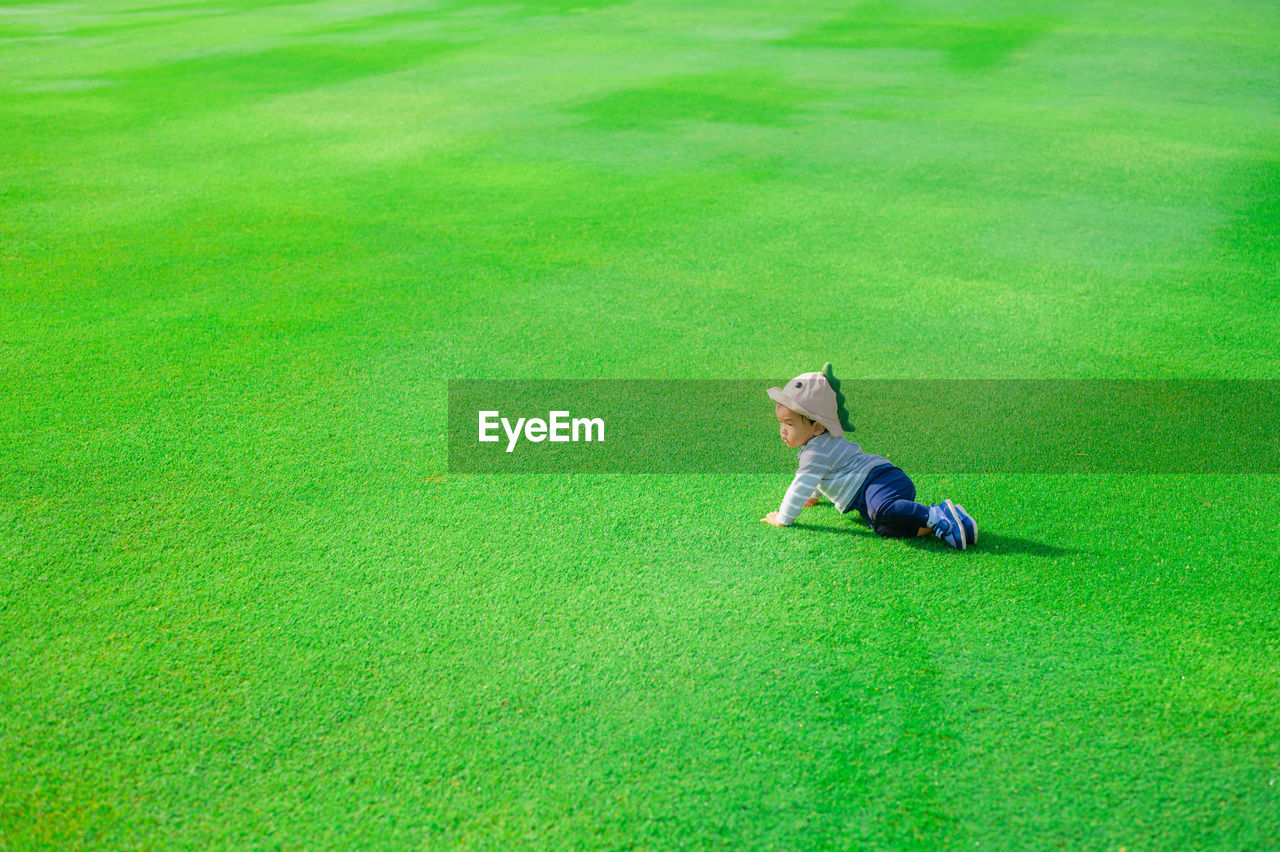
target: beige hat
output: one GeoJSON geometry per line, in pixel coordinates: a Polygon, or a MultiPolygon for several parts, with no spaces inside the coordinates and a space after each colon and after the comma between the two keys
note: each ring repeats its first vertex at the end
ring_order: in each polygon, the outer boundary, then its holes
{"type": "Polygon", "coordinates": [[[841,437],[844,433],[839,417],[836,393],[822,372],[809,372],[796,377],[786,384],[785,388],[771,387],[767,392],[770,398],[786,407],[822,424],[835,437],[841,437]]]}

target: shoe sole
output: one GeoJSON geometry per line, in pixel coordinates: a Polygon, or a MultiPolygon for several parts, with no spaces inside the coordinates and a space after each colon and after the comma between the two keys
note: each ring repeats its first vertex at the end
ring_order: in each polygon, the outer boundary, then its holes
{"type": "Polygon", "coordinates": [[[955,549],[962,550],[966,549],[969,544],[967,530],[961,519],[960,514],[951,500],[948,499],[943,502],[942,506],[948,520],[953,524],[954,528],[957,532],[958,543],[954,545],[955,549]]]}
{"type": "Polygon", "coordinates": [[[970,539],[970,544],[976,544],[978,537],[978,526],[975,519],[967,511],[963,506],[957,504],[956,508],[969,522],[972,529],[970,539]]]}

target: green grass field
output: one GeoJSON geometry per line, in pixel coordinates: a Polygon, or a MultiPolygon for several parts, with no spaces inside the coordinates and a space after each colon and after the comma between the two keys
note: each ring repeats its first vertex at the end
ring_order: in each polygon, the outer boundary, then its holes
{"type": "Polygon", "coordinates": [[[1273,473],[1060,475],[943,473],[917,476],[922,499],[958,498],[980,519],[983,541],[961,554],[932,539],[886,541],[825,505],[784,531],[759,523],[789,484],[795,460],[780,443],[776,475],[455,475],[446,469],[446,386],[451,379],[762,379],[758,425],[689,417],[688,430],[777,436],[764,386],[833,361],[843,378],[1280,379],[1280,10],[1271,2],[894,2],[554,2],[139,0],[15,3],[0,20],[0,848],[872,848],[1265,849],[1280,843],[1280,476],[1273,473]]]}

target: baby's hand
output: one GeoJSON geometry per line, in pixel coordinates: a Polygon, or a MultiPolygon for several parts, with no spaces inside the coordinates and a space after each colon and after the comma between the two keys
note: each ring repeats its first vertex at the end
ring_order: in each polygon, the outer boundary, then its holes
{"type": "Polygon", "coordinates": [[[806,508],[817,506],[820,502],[820,498],[814,497],[807,500],[803,505],[806,508]]]}
{"type": "Polygon", "coordinates": [[[776,527],[782,527],[787,525],[780,522],[777,517],[778,513],[774,510],[760,520],[776,527]]]}

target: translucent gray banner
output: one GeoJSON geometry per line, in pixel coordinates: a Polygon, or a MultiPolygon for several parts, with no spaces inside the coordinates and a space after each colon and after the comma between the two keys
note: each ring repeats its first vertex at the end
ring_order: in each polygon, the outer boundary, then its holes
{"type": "MultiPolygon", "coordinates": [[[[846,380],[842,386],[856,430],[848,435],[866,450],[886,457],[913,473],[1280,473],[1280,381],[1186,380],[846,380]]],[[[775,473],[794,468],[795,452],[781,443],[768,388],[782,383],[768,380],[456,380],[448,385],[449,471],[456,473],[775,473]]]]}

